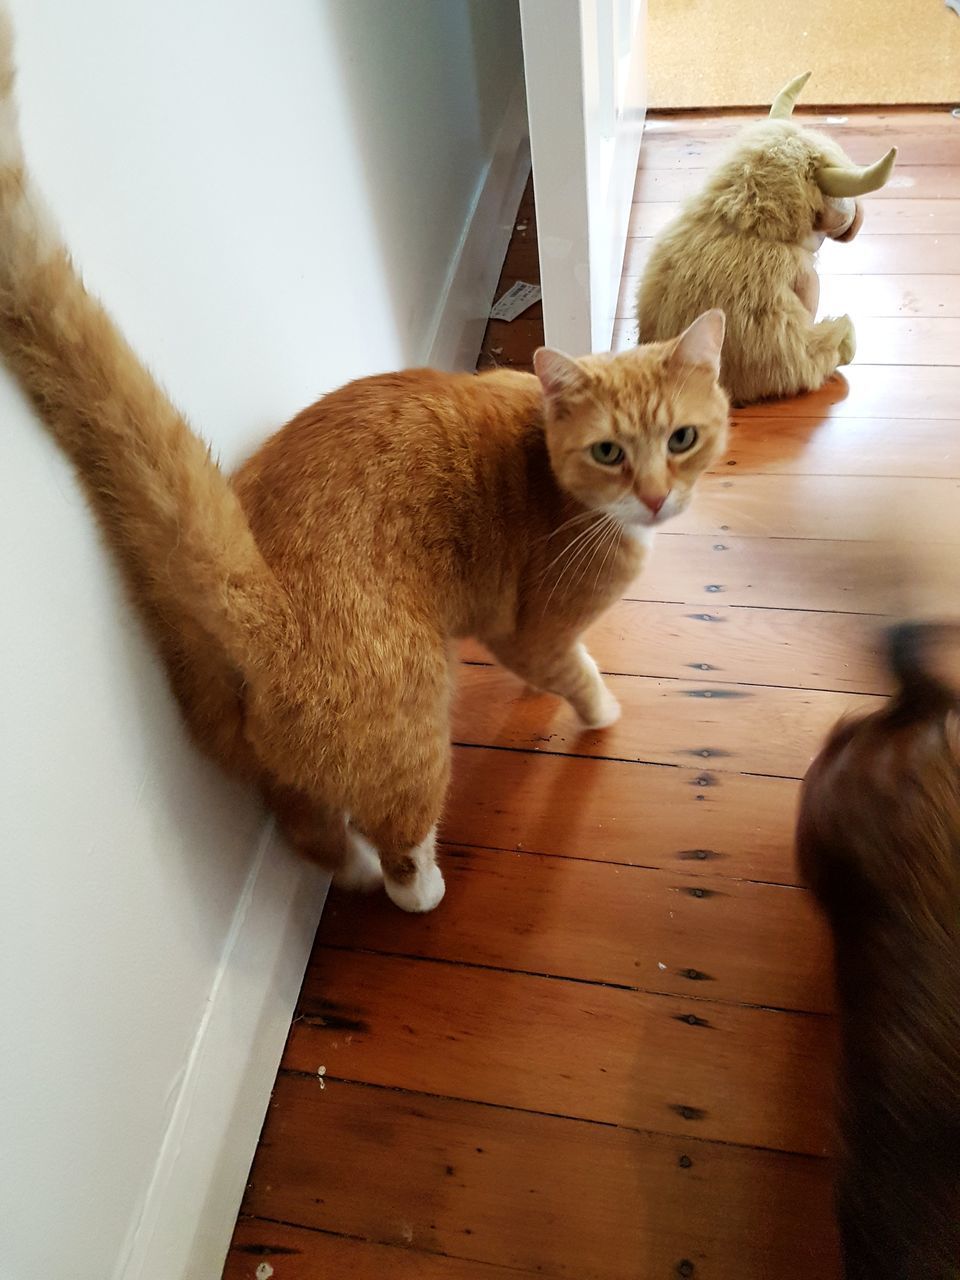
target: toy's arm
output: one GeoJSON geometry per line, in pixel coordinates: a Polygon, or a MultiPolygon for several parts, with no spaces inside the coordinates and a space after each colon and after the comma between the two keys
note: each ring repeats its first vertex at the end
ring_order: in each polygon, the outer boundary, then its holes
{"type": "Polygon", "coordinates": [[[860,230],[863,220],[863,211],[861,202],[854,198],[843,198],[825,197],[822,208],[816,219],[814,230],[838,242],[847,242],[853,239],[860,230]]]}
{"type": "Polygon", "coordinates": [[[820,288],[820,282],[812,259],[809,259],[808,264],[804,267],[793,285],[793,290],[810,316],[811,321],[815,320],[819,304],[820,288]]]}
{"type": "Polygon", "coordinates": [[[856,200],[853,220],[847,230],[835,237],[840,242],[848,242],[854,238],[861,228],[863,220],[863,212],[861,202],[856,200]]]}

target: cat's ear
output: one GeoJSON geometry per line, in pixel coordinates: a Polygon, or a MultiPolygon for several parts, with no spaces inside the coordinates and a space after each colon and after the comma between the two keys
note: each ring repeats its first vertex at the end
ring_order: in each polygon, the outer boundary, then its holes
{"type": "Polygon", "coordinates": [[[721,353],[725,330],[725,313],[719,309],[712,309],[699,316],[678,338],[671,357],[673,361],[687,365],[710,367],[715,376],[719,375],[721,353]]]}
{"type": "Polygon", "coordinates": [[[533,368],[542,385],[545,395],[552,400],[586,389],[589,384],[589,377],[575,359],[559,351],[544,347],[536,350],[533,359],[533,368]]]}

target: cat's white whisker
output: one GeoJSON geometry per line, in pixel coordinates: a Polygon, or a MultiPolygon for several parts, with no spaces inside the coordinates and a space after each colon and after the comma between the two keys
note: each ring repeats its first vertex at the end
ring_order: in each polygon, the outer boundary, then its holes
{"type": "Polygon", "coordinates": [[[584,536],[569,544],[567,551],[570,553],[567,558],[561,565],[548,598],[547,604],[564,578],[587,552],[601,532],[603,523],[601,520],[596,525],[592,525],[584,536]]]}
{"type": "Polygon", "coordinates": [[[615,535],[611,540],[610,547],[604,555],[603,559],[598,567],[597,574],[594,586],[594,595],[599,589],[601,580],[603,575],[606,571],[606,567],[611,547],[613,550],[613,555],[612,564],[615,565],[617,554],[619,550],[625,530],[622,523],[618,523],[616,528],[615,535]]]}
{"type": "Polygon", "coordinates": [[[593,536],[577,539],[580,543],[575,555],[571,555],[570,559],[562,566],[544,605],[543,612],[545,613],[554,595],[560,586],[565,576],[570,573],[584,558],[595,544],[604,534],[609,517],[602,515],[597,524],[591,526],[587,533],[593,536]]]}
{"type": "Polygon", "coordinates": [[[576,523],[596,516],[597,512],[591,508],[578,513],[563,523],[546,535],[542,541],[549,541],[566,529],[576,523]]]}
{"type": "Polygon", "coordinates": [[[598,535],[591,543],[588,552],[579,558],[576,566],[571,566],[574,573],[573,581],[567,583],[574,591],[578,590],[584,580],[590,564],[592,564],[598,552],[602,549],[611,533],[615,522],[609,517],[605,517],[598,529],[598,535]]]}
{"type": "MultiPolygon", "coordinates": [[[[596,525],[591,525],[580,531],[565,544],[554,558],[543,570],[539,579],[539,584],[543,583],[550,569],[556,564],[595,529],[596,525]]],[[[601,522],[603,518],[599,513],[591,512],[590,515],[596,515],[601,522]]]]}
{"type": "MultiPolygon", "coordinates": [[[[604,526],[603,536],[597,540],[589,557],[583,562],[576,584],[578,588],[585,581],[591,566],[602,551],[601,562],[606,560],[608,550],[614,539],[616,534],[617,523],[612,518],[608,518],[604,526]]],[[[594,589],[594,593],[599,582],[599,574],[594,589]]]]}

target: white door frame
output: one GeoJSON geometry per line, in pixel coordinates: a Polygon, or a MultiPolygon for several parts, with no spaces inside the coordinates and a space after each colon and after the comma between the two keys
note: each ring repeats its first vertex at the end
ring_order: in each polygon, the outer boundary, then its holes
{"type": "Polygon", "coordinates": [[[574,354],[610,349],[645,109],[645,0],[520,0],[546,343],[574,354]]]}

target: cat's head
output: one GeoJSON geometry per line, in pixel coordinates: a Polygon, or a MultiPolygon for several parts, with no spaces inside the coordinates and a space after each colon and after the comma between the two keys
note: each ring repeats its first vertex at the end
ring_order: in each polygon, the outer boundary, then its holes
{"type": "Polygon", "coordinates": [[[728,432],[728,400],[718,381],[724,326],[724,313],[714,309],[699,317],[678,339],[640,346],[616,355],[575,358],[545,347],[534,353],[534,368],[544,390],[546,439],[553,470],[559,486],[585,506],[613,516],[627,528],[658,526],[687,507],[697,479],[725,450],[728,432]]]}

